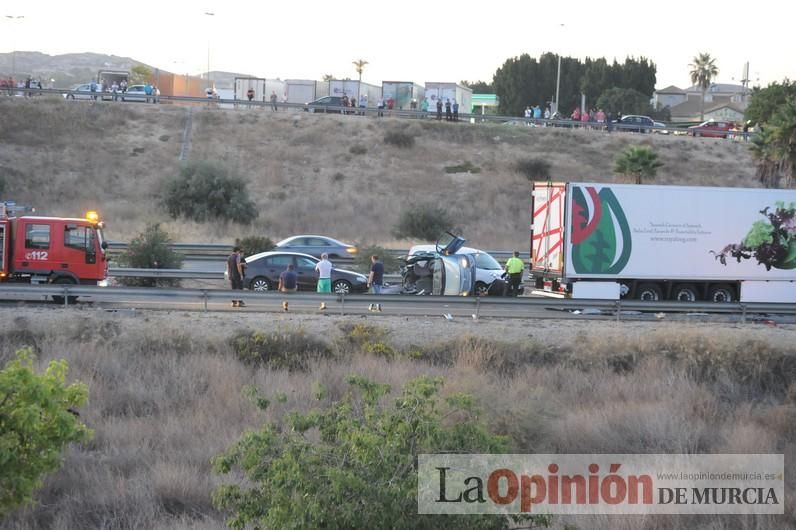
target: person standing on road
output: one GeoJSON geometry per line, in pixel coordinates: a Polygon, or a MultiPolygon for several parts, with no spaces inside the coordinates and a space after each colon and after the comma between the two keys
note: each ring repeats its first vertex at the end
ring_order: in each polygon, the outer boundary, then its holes
{"type": "MultiPolygon", "coordinates": [[[[318,273],[319,276],[316,289],[318,293],[331,293],[331,272],[333,267],[332,263],[328,260],[328,254],[324,252],[321,256],[321,260],[316,264],[315,269],[318,273]]],[[[320,310],[326,310],[326,302],[321,302],[320,306],[320,310]]]]}
{"type": "Polygon", "coordinates": [[[437,117],[437,121],[441,121],[442,119],[442,109],[443,105],[442,100],[438,98],[436,104],[437,117]]]}
{"type": "Polygon", "coordinates": [[[524,264],[519,257],[519,252],[515,250],[513,256],[507,260],[505,270],[508,275],[509,285],[509,289],[508,294],[511,296],[517,296],[520,291],[520,287],[522,280],[522,276],[524,268],[524,264]]]}
{"type": "Polygon", "coordinates": [[[276,111],[278,110],[277,105],[277,94],[273,90],[270,96],[270,99],[272,111],[276,111]]]}
{"type": "Polygon", "coordinates": [[[453,121],[458,122],[459,120],[459,105],[456,99],[454,99],[452,103],[452,107],[453,117],[452,116],[453,121]]]}
{"type": "MultiPolygon", "coordinates": [[[[382,293],[383,283],[384,265],[379,259],[378,255],[373,255],[371,258],[372,265],[369,273],[367,286],[372,289],[373,294],[378,295],[382,293]]],[[[381,311],[382,310],[380,302],[375,304],[370,304],[369,310],[381,311]]]]}
{"type": "Polygon", "coordinates": [[[421,101],[420,105],[420,109],[422,114],[423,119],[424,118],[428,117],[427,116],[429,104],[427,98],[425,98],[421,101]]]}
{"type": "MultiPolygon", "coordinates": [[[[231,290],[243,290],[243,280],[245,276],[244,267],[244,260],[242,256],[242,249],[238,246],[234,246],[232,253],[227,259],[227,273],[231,286],[231,290]]],[[[232,299],[232,307],[245,307],[243,300],[237,299],[232,299]]]]}

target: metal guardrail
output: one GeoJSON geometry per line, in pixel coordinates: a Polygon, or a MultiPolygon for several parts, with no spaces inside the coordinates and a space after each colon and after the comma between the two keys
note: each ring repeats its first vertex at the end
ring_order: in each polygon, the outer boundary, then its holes
{"type": "MultiPolygon", "coordinates": [[[[170,245],[171,249],[176,252],[182,254],[188,258],[199,261],[207,259],[214,260],[217,258],[227,257],[232,251],[233,245],[229,244],[206,244],[184,243],[175,243],[170,245]]],[[[513,251],[495,250],[484,251],[491,255],[496,259],[500,260],[507,259],[513,255],[513,251]]],[[[124,242],[108,242],[108,248],[113,252],[124,252],[128,247],[128,243],[124,242]]],[[[384,249],[386,252],[395,257],[408,254],[409,249],[384,249]]],[[[530,256],[528,252],[520,252],[520,258],[527,261],[530,256]]],[[[348,258],[336,258],[335,261],[346,262],[350,262],[354,259],[348,258]]]]}
{"type": "MultiPolygon", "coordinates": [[[[186,279],[219,280],[224,280],[225,276],[223,271],[198,270],[172,269],[131,268],[114,267],[110,267],[108,274],[111,277],[159,278],[186,279]]],[[[390,281],[400,281],[400,275],[389,274],[385,274],[384,279],[390,281]]]]}
{"type": "MultiPolygon", "coordinates": [[[[326,302],[332,311],[337,308],[341,314],[345,314],[345,303],[350,302],[372,303],[376,298],[381,304],[414,305],[443,305],[471,311],[477,317],[482,308],[513,308],[519,311],[521,307],[565,311],[589,309],[604,311],[620,320],[623,312],[671,312],[740,314],[743,322],[747,315],[754,313],[789,315],[796,315],[796,304],[767,303],[649,302],[633,300],[626,301],[531,298],[452,297],[395,295],[326,295],[314,293],[291,293],[290,299],[315,303],[326,302]]],[[[37,285],[10,284],[0,286],[0,299],[5,295],[34,295],[63,297],[65,306],[69,306],[69,297],[89,297],[93,300],[102,300],[118,302],[131,298],[147,298],[175,302],[187,302],[202,303],[206,312],[210,301],[228,301],[233,298],[249,302],[262,301],[266,299],[280,300],[285,298],[285,294],[276,292],[266,293],[212,289],[180,289],[96,287],[69,285],[37,285]]],[[[531,317],[518,312],[516,316],[531,317]]]]}
{"type": "MultiPolygon", "coordinates": [[[[459,112],[458,121],[468,123],[485,123],[547,127],[577,128],[587,130],[607,130],[607,124],[600,124],[596,122],[582,122],[569,119],[557,119],[529,118],[505,115],[484,115],[459,112]]],[[[312,110],[320,113],[330,110],[336,113],[343,113],[350,115],[382,116],[418,119],[436,119],[436,112],[432,108],[427,111],[404,109],[388,109],[330,106],[277,102],[277,108],[298,111],[312,110]]],[[[159,96],[149,96],[137,93],[127,96],[118,91],[115,96],[115,101],[121,101],[122,97],[135,98],[136,102],[143,98],[147,100],[152,99],[152,103],[169,102],[200,104],[206,106],[247,107],[268,109],[272,105],[270,101],[253,101],[233,99],[221,99],[202,97],[174,96],[163,95],[159,96]]],[[[7,93],[38,95],[78,96],[82,99],[95,97],[97,101],[114,102],[114,92],[95,92],[58,89],[18,88],[0,88],[0,95],[7,93]]],[[[630,124],[611,123],[611,129],[616,130],[655,132],[665,134],[688,135],[687,125],[670,124],[663,127],[654,127],[630,124]]],[[[745,139],[750,140],[758,133],[752,132],[744,133],[740,131],[702,131],[701,136],[721,135],[726,134],[728,139],[745,139]]]]}

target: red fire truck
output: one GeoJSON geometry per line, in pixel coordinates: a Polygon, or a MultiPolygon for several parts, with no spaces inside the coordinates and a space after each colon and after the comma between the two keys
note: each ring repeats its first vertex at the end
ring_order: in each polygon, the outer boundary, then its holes
{"type": "MultiPolygon", "coordinates": [[[[104,225],[96,211],[89,211],[84,218],[43,217],[19,214],[33,212],[32,208],[18,206],[12,202],[0,203],[0,281],[45,284],[105,285],[107,281],[108,263],[106,255],[107,243],[103,237],[102,229],[104,225]]],[[[63,303],[63,297],[53,297],[54,301],[63,303]]]]}

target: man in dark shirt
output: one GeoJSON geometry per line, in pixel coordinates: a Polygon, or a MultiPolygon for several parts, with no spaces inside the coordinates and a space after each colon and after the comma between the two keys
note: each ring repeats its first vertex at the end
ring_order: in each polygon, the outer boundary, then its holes
{"type": "MultiPolygon", "coordinates": [[[[371,258],[372,264],[368,279],[368,287],[372,289],[373,293],[377,295],[381,293],[383,285],[383,280],[384,266],[377,255],[373,255],[371,258]]],[[[370,303],[369,310],[381,311],[381,303],[371,304],[370,303]]]]}
{"type": "MultiPolygon", "coordinates": [[[[237,246],[233,248],[233,251],[227,260],[227,274],[231,285],[231,289],[236,290],[243,290],[243,280],[244,274],[243,270],[245,261],[243,260],[241,248],[237,246]]],[[[244,307],[245,305],[244,300],[232,299],[232,307],[244,307]]]]}
{"type": "Polygon", "coordinates": [[[279,292],[293,292],[297,291],[297,275],[294,269],[294,264],[288,264],[287,269],[280,274],[279,285],[279,292]]]}

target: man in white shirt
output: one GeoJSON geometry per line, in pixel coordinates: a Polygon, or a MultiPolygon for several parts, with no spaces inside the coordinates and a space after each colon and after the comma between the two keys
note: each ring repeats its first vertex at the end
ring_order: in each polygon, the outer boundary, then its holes
{"type": "Polygon", "coordinates": [[[332,263],[328,259],[328,254],[324,252],[321,256],[321,260],[316,265],[315,269],[319,275],[317,286],[317,293],[331,293],[331,271],[333,267],[332,263]]]}

